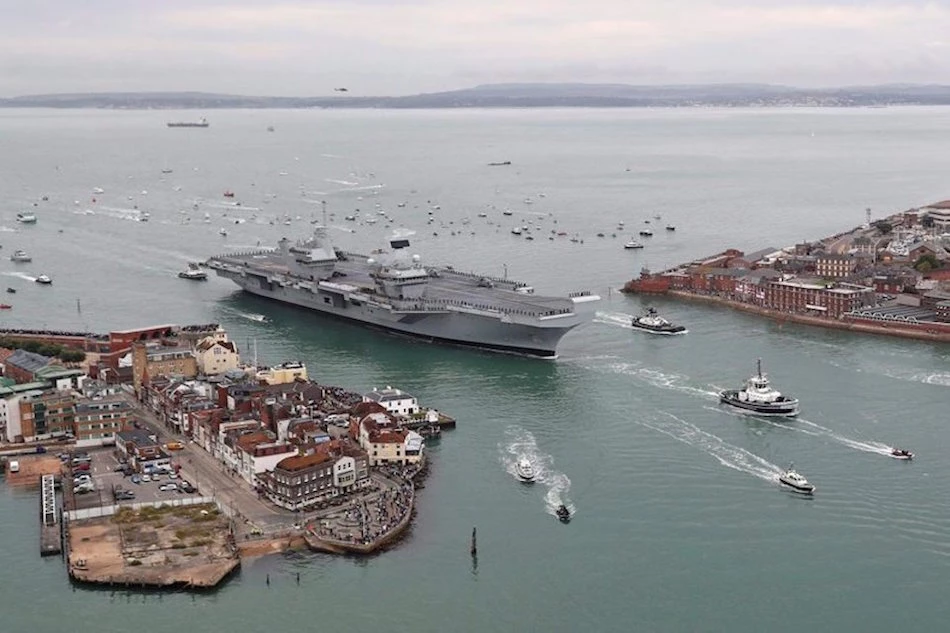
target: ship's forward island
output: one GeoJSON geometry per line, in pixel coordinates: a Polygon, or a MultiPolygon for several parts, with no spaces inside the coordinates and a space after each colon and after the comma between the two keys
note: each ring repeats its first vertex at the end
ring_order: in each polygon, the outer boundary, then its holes
{"type": "Polygon", "coordinates": [[[338,251],[332,246],[325,227],[317,225],[311,238],[294,244],[284,237],[276,249],[214,256],[206,264],[220,276],[231,279],[247,292],[377,328],[429,341],[544,358],[557,358],[557,345],[563,336],[589,318],[598,296],[588,292],[577,292],[565,297],[539,296],[525,283],[457,271],[449,267],[423,266],[418,255],[409,255],[409,236],[399,234],[390,240],[390,251],[367,255],[338,251]]]}

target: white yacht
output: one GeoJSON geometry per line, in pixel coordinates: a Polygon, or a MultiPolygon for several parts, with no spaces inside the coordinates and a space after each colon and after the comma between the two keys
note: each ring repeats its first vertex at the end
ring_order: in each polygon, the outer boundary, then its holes
{"type": "Polygon", "coordinates": [[[219,234],[226,237],[228,234],[227,230],[223,227],[219,229],[219,234]]]}
{"type": "Polygon", "coordinates": [[[641,242],[634,240],[630,240],[624,244],[624,249],[641,249],[645,247],[641,242]]]}
{"type": "Polygon", "coordinates": [[[37,217],[34,213],[28,212],[17,213],[17,221],[23,224],[35,224],[37,221],[37,217]]]}
{"type": "Polygon", "coordinates": [[[789,467],[779,478],[780,483],[790,488],[796,492],[809,495],[813,494],[816,488],[813,484],[809,483],[806,478],[794,470],[794,466],[790,463],[789,467]]]}
{"type": "Polygon", "coordinates": [[[780,416],[791,417],[799,414],[799,404],[797,399],[785,396],[770,386],[768,379],[761,369],[761,359],[757,361],[757,374],[749,378],[743,388],[736,390],[727,390],[720,392],[720,402],[740,409],[747,410],[760,415],[780,416]]]}
{"type": "Polygon", "coordinates": [[[36,283],[44,285],[52,285],[52,279],[48,275],[44,274],[40,274],[35,280],[36,283]]]}
{"type": "Polygon", "coordinates": [[[11,261],[24,263],[32,261],[32,257],[29,254],[22,250],[16,250],[10,258],[11,261]]]}
{"type": "Polygon", "coordinates": [[[536,475],[533,466],[527,458],[521,458],[518,462],[516,468],[518,477],[525,482],[534,482],[536,475]]]}

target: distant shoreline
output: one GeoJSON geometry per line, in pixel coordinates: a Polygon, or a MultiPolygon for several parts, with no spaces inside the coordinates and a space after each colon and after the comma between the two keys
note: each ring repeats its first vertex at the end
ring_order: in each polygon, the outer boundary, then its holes
{"type": "Polygon", "coordinates": [[[341,88],[342,95],[298,97],[256,96],[194,92],[115,92],[25,95],[0,99],[0,107],[11,108],[42,107],[72,109],[289,109],[328,108],[429,109],[595,107],[599,108],[794,107],[824,108],[950,105],[950,86],[934,85],[890,85],[829,88],[806,88],[761,84],[653,85],[642,86],[619,84],[528,84],[492,84],[459,90],[399,96],[362,96],[341,88]]]}

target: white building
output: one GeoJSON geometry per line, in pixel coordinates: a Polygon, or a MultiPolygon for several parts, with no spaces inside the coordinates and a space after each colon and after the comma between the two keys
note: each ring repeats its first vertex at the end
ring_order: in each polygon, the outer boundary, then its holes
{"type": "Polygon", "coordinates": [[[419,410],[418,400],[413,396],[398,389],[388,386],[384,389],[380,390],[375,388],[372,392],[363,395],[363,402],[376,402],[385,408],[390,413],[396,415],[410,416],[416,414],[419,410]]]}

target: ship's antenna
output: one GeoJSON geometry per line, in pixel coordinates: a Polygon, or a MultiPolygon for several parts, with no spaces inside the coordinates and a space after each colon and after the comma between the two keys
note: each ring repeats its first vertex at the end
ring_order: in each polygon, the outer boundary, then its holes
{"type": "Polygon", "coordinates": [[[326,202],[327,201],[323,200],[321,201],[322,211],[322,221],[325,228],[327,225],[326,202]]]}
{"type": "Polygon", "coordinates": [[[761,364],[761,358],[757,358],[757,363],[758,377],[760,378],[762,377],[761,364]]]}

